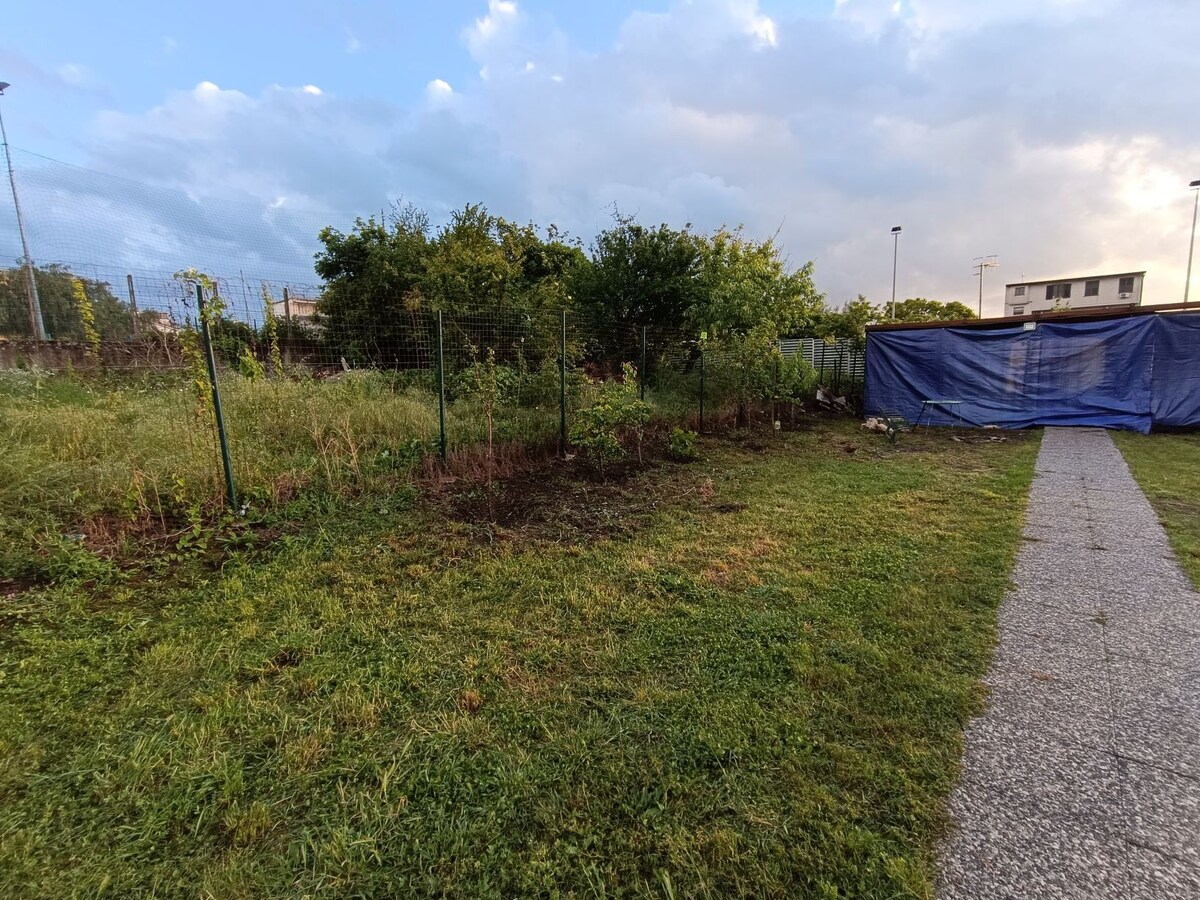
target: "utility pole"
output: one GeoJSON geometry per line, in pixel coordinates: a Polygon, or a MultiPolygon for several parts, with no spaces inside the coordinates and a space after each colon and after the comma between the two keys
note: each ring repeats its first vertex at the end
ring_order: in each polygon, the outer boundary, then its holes
{"type": "Polygon", "coordinates": [[[981,257],[975,258],[975,264],[973,269],[977,270],[979,281],[978,317],[982,319],[983,276],[986,269],[995,268],[999,265],[997,256],[993,254],[986,257],[981,257]]]}
{"type": "Polygon", "coordinates": [[[1188,303],[1190,286],[1192,265],[1197,219],[1197,210],[1200,209],[1200,180],[1193,180],[1189,186],[1193,191],[1195,195],[1191,236],[1189,244],[1189,249],[1186,280],[1185,283],[1184,304],[1188,303]]]}
{"type": "MultiPolygon", "coordinates": [[[[7,170],[15,209],[24,260],[28,281],[28,291],[31,332],[35,340],[41,341],[46,339],[46,335],[36,280],[34,264],[29,250],[22,212],[18,196],[9,144],[1,112],[0,115],[0,137],[3,143],[7,166],[7,170]]],[[[0,97],[10,87],[9,83],[0,81],[0,97]]]]}

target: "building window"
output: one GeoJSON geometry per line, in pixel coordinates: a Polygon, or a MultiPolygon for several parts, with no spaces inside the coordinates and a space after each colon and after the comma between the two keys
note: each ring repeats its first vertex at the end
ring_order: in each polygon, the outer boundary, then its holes
{"type": "Polygon", "coordinates": [[[1025,306],[1014,306],[1012,313],[1015,316],[1023,315],[1025,312],[1025,306]]]}
{"type": "Polygon", "coordinates": [[[1090,280],[1085,282],[1085,290],[1084,297],[1099,296],[1099,280],[1090,280]]]}
{"type": "Polygon", "coordinates": [[[1024,285],[1014,287],[1014,296],[1021,297],[1025,296],[1026,289],[1024,285]]]}
{"type": "Polygon", "coordinates": [[[1047,285],[1046,290],[1046,300],[1068,299],[1071,295],[1071,283],[1061,283],[1057,284],[1047,285]]]}
{"type": "Polygon", "coordinates": [[[1119,293],[1132,293],[1134,289],[1134,278],[1130,276],[1120,278],[1119,285],[1119,293]]]}

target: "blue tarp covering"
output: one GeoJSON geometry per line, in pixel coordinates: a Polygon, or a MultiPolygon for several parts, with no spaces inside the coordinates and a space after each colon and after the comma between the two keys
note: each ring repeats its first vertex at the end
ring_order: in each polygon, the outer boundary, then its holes
{"type": "Polygon", "coordinates": [[[967,424],[1021,428],[1036,425],[1085,425],[1148,431],[1152,425],[1200,426],[1200,313],[1177,313],[1076,322],[1042,321],[1030,332],[1021,325],[986,328],[933,327],[867,333],[866,411],[869,416],[893,410],[916,422],[924,400],[959,400],[961,404],[928,407],[924,420],[947,425],[958,417],[967,424]]]}

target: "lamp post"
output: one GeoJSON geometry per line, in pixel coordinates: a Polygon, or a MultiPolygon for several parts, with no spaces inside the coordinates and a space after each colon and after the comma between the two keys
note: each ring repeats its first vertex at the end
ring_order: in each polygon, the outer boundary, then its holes
{"type": "MultiPolygon", "coordinates": [[[[28,281],[28,291],[31,331],[35,340],[46,340],[46,335],[33,263],[30,253],[16,186],[10,150],[2,115],[0,113],[0,137],[3,143],[9,178],[28,281]]],[[[6,82],[0,82],[0,97],[10,85],[6,82]]]]}
{"type": "Polygon", "coordinates": [[[892,285],[891,319],[894,320],[896,316],[896,279],[898,252],[898,239],[902,231],[902,226],[894,226],[891,230],[894,240],[893,276],[892,285]]]}
{"type": "Polygon", "coordinates": [[[1200,179],[1191,181],[1189,186],[1193,191],[1195,195],[1191,236],[1189,244],[1189,249],[1186,280],[1185,283],[1184,304],[1188,303],[1190,286],[1192,264],[1194,248],[1197,219],[1197,211],[1200,206],[1200,179]]]}

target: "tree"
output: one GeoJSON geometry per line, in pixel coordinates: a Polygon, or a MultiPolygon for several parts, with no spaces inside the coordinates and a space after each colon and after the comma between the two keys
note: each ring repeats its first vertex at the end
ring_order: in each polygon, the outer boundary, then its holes
{"type": "Polygon", "coordinates": [[[703,241],[686,226],[676,230],[664,224],[654,227],[642,226],[631,217],[615,213],[613,226],[597,235],[591,249],[591,264],[577,270],[573,287],[580,304],[591,320],[594,332],[603,335],[600,349],[603,355],[617,362],[630,358],[637,327],[648,326],[657,337],[680,334],[701,297],[701,250],[703,241]]]}
{"type": "Polygon", "coordinates": [[[874,305],[861,293],[839,310],[826,309],[816,316],[813,335],[830,340],[849,340],[860,352],[865,346],[865,330],[867,325],[873,323],[901,322],[950,321],[977,318],[970,308],[959,302],[942,302],[919,298],[910,298],[896,303],[894,320],[890,303],[874,305]]]}
{"type": "MultiPolygon", "coordinates": [[[[77,298],[75,281],[82,281],[86,299],[90,305],[95,331],[102,340],[124,340],[132,336],[132,313],[129,304],[117,299],[106,282],[76,277],[67,266],[52,264],[34,269],[46,333],[50,338],[62,340],[87,340],[83,316],[77,298]]],[[[32,335],[28,303],[28,284],[26,271],[22,266],[0,270],[0,334],[27,337],[32,335]]]]}
{"type": "Polygon", "coordinates": [[[779,388],[779,375],[783,362],[778,342],[782,335],[810,328],[824,306],[824,299],[812,285],[812,263],[790,272],[773,241],[756,242],[746,238],[741,229],[721,229],[701,243],[700,292],[696,303],[687,316],[694,330],[708,334],[708,347],[725,361],[726,381],[736,402],[738,425],[748,425],[750,405],[757,400],[775,399],[779,388]]]}
{"type": "Polygon", "coordinates": [[[696,294],[685,318],[693,329],[707,331],[715,337],[747,336],[752,333],[765,334],[771,341],[782,335],[810,327],[824,306],[824,299],[812,283],[812,262],[790,273],[773,240],[759,243],[745,237],[742,228],[732,230],[720,229],[712,237],[699,240],[699,271],[696,294]]]}
{"type": "Polygon", "coordinates": [[[427,358],[430,338],[427,320],[415,314],[424,307],[422,287],[429,247],[429,221],[423,212],[410,205],[394,212],[390,222],[358,219],[349,235],[327,227],[318,236],[325,248],[316,255],[315,271],[326,283],[317,307],[318,320],[333,351],[355,363],[412,366],[427,358]]]}
{"type": "Polygon", "coordinates": [[[319,234],[325,249],[317,255],[316,271],[327,282],[318,306],[319,320],[333,349],[353,362],[406,367],[428,364],[433,343],[432,313],[442,312],[447,352],[465,361],[467,353],[492,347],[503,364],[522,358],[532,364],[556,347],[557,317],[549,314],[572,306],[570,285],[587,261],[580,247],[567,243],[553,226],[544,240],[533,225],[522,226],[493,215],[476,203],[453,213],[449,222],[432,235],[427,216],[411,205],[395,212],[388,223],[359,219],[350,235],[328,228],[319,234]]]}
{"type": "Polygon", "coordinates": [[[845,340],[861,351],[865,346],[865,326],[878,320],[881,314],[879,308],[872,305],[864,295],[859,294],[855,299],[847,302],[841,310],[826,310],[817,317],[817,324],[814,330],[815,335],[829,341],[845,340]]]}
{"type": "MultiPolygon", "coordinates": [[[[951,321],[977,318],[975,312],[963,303],[955,301],[945,302],[931,300],[923,298],[910,298],[896,303],[894,321],[902,322],[951,321]]],[[[877,318],[879,322],[893,321],[890,303],[877,307],[877,318]]]]}

